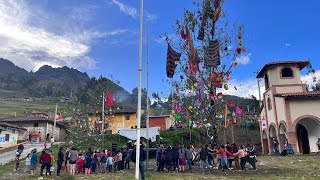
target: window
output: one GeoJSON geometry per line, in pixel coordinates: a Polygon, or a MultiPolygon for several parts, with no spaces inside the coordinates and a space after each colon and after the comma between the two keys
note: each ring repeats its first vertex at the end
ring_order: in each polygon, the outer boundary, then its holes
{"type": "Polygon", "coordinates": [[[40,125],[38,123],[34,123],[34,127],[38,127],[40,125]]]}
{"type": "Polygon", "coordinates": [[[10,134],[6,134],[5,137],[5,141],[9,141],[10,134]]]}
{"type": "Polygon", "coordinates": [[[128,114],[125,118],[126,120],[130,120],[130,116],[128,114]]]}
{"type": "Polygon", "coordinates": [[[269,87],[269,81],[268,74],[266,74],[264,78],[265,82],[265,89],[267,90],[269,87]]]}
{"type": "Polygon", "coordinates": [[[268,111],[269,110],[273,109],[272,108],[270,96],[267,100],[268,111]]]}
{"type": "Polygon", "coordinates": [[[283,68],[281,71],[281,77],[284,78],[292,78],[293,76],[293,72],[291,68],[283,68]]]}

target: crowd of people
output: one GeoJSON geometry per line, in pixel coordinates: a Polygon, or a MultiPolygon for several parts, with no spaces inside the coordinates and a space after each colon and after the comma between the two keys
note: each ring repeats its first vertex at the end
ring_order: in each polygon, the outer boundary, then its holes
{"type": "MultiPolygon", "coordinates": [[[[81,173],[88,176],[93,173],[122,172],[130,169],[130,161],[135,162],[136,158],[135,149],[129,150],[127,146],[123,146],[120,150],[112,152],[107,149],[103,150],[88,148],[86,151],[82,150],[78,150],[74,145],[65,150],[61,146],[57,155],[57,161],[55,165],[55,157],[51,150],[43,150],[38,159],[36,148],[29,154],[27,156],[25,163],[25,172],[35,175],[37,164],[41,163],[40,171],[40,175],[39,179],[43,179],[43,176],[51,176],[56,170],[56,175],[60,176],[62,171],[67,171],[72,177],[77,173],[81,173]]],[[[256,152],[255,147],[251,144],[244,146],[237,147],[235,143],[231,144],[227,143],[218,147],[214,147],[210,144],[206,144],[198,147],[195,147],[191,144],[186,147],[183,145],[175,145],[171,146],[166,144],[161,144],[156,151],[157,171],[164,171],[165,172],[176,171],[185,172],[187,169],[191,172],[195,171],[194,166],[195,163],[199,162],[200,166],[200,171],[203,172],[207,170],[220,169],[223,171],[235,169],[242,171],[246,170],[246,165],[247,161],[251,165],[253,170],[256,170],[256,152]]],[[[140,153],[140,167],[139,167],[142,179],[144,179],[144,162],[146,158],[145,143],[142,143],[140,153]]],[[[15,170],[18,170],[20,161],[19,159],[20,153],[17,151],[15,170]]]]}
{"type": "Polygon", "coordinates": [[[251,144],[244,146],[237,147],[235,143],[231,144],[227,143],[218,147],[213,147],[212,144],[206,144],[199,147],[195,147],[192,145],[188,145],[185,149],[184,145],[166,145],[162,144],[157,150],[156,156],[157,164],[157,171],[176,171],[185,172],[185,166],[188,165],[189,172],[193,172],[193,163],[199,161],[200,165],[200,171],[202,172],[205,170],[221,169],[222,171],[229,170],[233,169],[233,161],[236,169],[241,170],[239,171],[244,171],[246,166],[247,161],[251,165],[253,170],[257,170],[256,167],[256,152],[255,147],[251,144]],[[217,163],[215,168],[215,158],[217,163]]]}
{"type": "MultiPolygon", "coordinates": [[[[125,169],[130,170],[130,161],[135,162],[135,157],[134,150],[130,152],[128,148],[125,146],[116,152],[112,152],[106,149],[101,152],[97,147],[94,151],[89,147],[87,151],[77,150],[75,146],[73,146],[65,150],[61,146],[57,155],[57,166],[54,165],[55,159],[54,155],[50,149],[47,153],[46,149],[44,149],[39,157],[37,155],[37,149],[32,150],[30,154],[27,155],[25,163],[25,172],[34,175],[37,168],[37,164],[41,163],[40,171],[40,175],[39,179],[43,179],[45,169],[45,176],[50,176],[54,172],[56,167],[56,172],[57,176],[61,176],[61,171],[68,171],[71,176],[73,176],[77,173],[82,173],[89,177],[91,173],[121,172],[125,170],[125,169]]],[[[14,159],[15,163],[15,171],[17,171],[19,167],[20,160],[19,158],[22,151],[18,150],[14,159]]],[[[140,157],[144,162],[146,155],[142,146],[142,156],[140,157]]]]}

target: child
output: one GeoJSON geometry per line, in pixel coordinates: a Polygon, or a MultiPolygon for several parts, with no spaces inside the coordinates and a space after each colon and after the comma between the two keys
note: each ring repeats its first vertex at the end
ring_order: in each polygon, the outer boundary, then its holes
{"type": "Polygon", "coordinates": [[[20,158],[20,153],[18,152],[16,152],[16,155],[14,160],[15,162],[15,171],[17,171],[19,166],[20,160],[19,156],[20,158]]]}
{"type": "Polygon", "coordinates": [[[85,160],[85,175],[89,175],[88,176],[90,175],[90,171],[92,162],[92,156],[87,156],[87,158],[85,160]]]}
{"type": "Polygon", "coordinates": [[[50,149],[49,154],[51,157],[50,167],[50,171],[53,172],[54,170],[54,163],[55,159],[54,161],[54,156],[52,152],[52,149],[51,151],[50,149]]]}
{"type": "Polygon", "coordinates": [[[30,172],[31,159],[30,154],[31,153],[29,153],[26,158],[26,167],[25,172],[30,172]]]}
{"type": "Polygon", "coordinates": [[[95,173],[98,161],[98,156],[95,152],[93,159],[92,157],[92,168],[91,166],[92,173],[95,173]]]}
{"type": "Polygon", "coordinates": [[[84,160],[83,157],[80,153],[79,158],[77,161],[77,163],[78,169],[77,167],[78,173],[84,172],[83,171],[84,160]]]}
{"type": "Polygon", "coordinates": [[[113,157],[114,161],[114,167],[115,173],[117,171],[118,163],[118,155],[116,155],[113,157]]]}
{"type": "Polygon", "coordinates": [[[45,150],[47,147],[47,142],[45,140],[44,145],[45,150]]]}
{"type": "Polygon", "coordinates": [[[108,157],[106,162],[107,166],[107,167],[110,173],[112,171],[112,167],[114,163],[114,159],[110,153],[108,153],[108,157]]]}
{"type": "Polygon", "coordinates": [[[121,151],[118,151],[117,155],[118,159],[117,171],[118,170],[119,171],[123,170],[123,155],[121,151]]]}
{"type": "Polygon", "coordinates": [[[100,162],[101,168],[101,172],[105,173],[105,172],[107,168],[107,163],[106,165],[107,158],[105,153],[102,153],[101,159],[100,162]]]}

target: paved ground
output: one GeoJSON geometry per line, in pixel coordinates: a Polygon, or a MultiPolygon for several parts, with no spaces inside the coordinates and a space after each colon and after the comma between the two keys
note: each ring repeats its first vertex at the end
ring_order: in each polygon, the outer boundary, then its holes
{"type": "MultiPolygon", "coordinates": [[[[28,153],[32,153],[30,152],[36,147],[38,152],[43,150],[44,149],[43,142],[40,143],[30,143],[24,144],[24,150],[22,154],[21,155],[20,159],[21,159],[26,157],[28,153]]],[[[17,150],[17,148],[13,148],[13,149],[4,152],[0,152],[0,165],[3,165],[11,161],[14,157],[17,150]]],[[[50,143],[49,142],[47,147],[50,147],[50,143]]],[[[60,144],[59,142],[55,142],[55,144],[59,143],[60,144]]]]}

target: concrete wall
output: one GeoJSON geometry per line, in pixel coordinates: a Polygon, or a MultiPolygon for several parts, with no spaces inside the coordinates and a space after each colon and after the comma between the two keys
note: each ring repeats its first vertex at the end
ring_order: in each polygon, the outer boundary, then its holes
{"type": "Polygon", "coordinates": [[[17,144],[18,140],[18,132],[19,131],[15,130],[8,129],[4,131],[2,129],[0,136],[0,147],[4,147],[12,145],[17,144]],[[9,139],[7,142],[5,139],[6,134],[9,134],[9,139]]]}
{"type": "Polygon", "coordinates": [[[304,92],[306,90],[306,86],[304,85],[291,85],[289,86],[275,87],[276,89],[276,93],[291,93],[300,92],[304,92]]]}
{"type": "MultiPolygon", "coordinates": [[[[284,98],[280,97],[275,97],[276,110],[278,121],[279,122],[283,120],[284,121],[286,120],[285,113],[285,107],[284,98]]],[[[278,124],[277,125],[278,127],[278,124]]]]}
{"type": "Polygon", "coordinates": [[[301,81],[300,70],[298,66],[299,65],[280,65],[272,67],[267,71],[269,78],[269,84],[270,86],[274,85],[278,85],[295,84],[301,84],[301,81]],[[281,70],[286,67],[288,67],[292,69],[293,71],[293,78],[281,78],[281,70]]]}
{"type": "Polygon", "coordinates": [[[291,115],[292,122],[293,122],[298,118],[305,115],[312,115],[320,118],[320,99],[316,99],[312,98],[304,99],[294,98],[296,99],[291,99],[289,100],[289,104],[291,115]]]}
{"type": "MultiPolygon", "coordinates": [[[[109,115],[105,118],[106,130],[111,130],[113,135],[118,133],[118,128],[128,128],[135,127],[136,123],[136,114],[115,114],[113,118],[110,119],[110,115],[109,115]],[[126,116],[129,116],[129,120],[126,119],[126,116]]],[[[95,123],[100,121],[100,116],[95,115],[91,115],[88,117],[90,129],[94,129],[95,127],[95,123]]],[[[101,124],[100,125],[101,127],[101,124]]]]}

